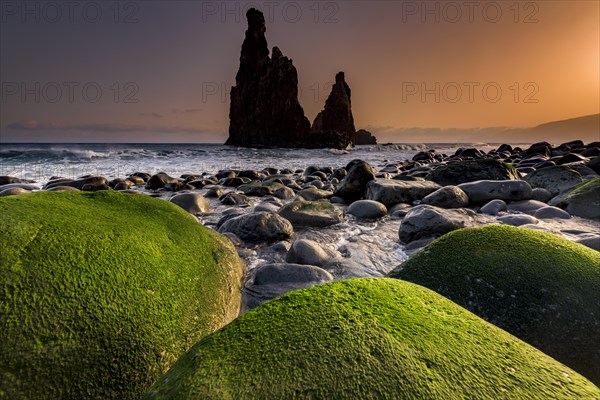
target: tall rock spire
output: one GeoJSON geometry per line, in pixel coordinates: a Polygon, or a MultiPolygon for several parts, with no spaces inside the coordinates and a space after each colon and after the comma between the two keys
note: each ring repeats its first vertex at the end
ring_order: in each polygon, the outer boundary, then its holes
{"type": "Polygon", "coordinates": [[[242,46],[239,69],[236,78],[236,86],[232,87],[231,94],[229,138],[225,144],[243,146],[271,146],[288,147],[299,146],[305,141],[310,129],[310,123],[298,101],[298,81],[297,72],[290,59],[284,56],[278,48],[274,47],[270,58],[265,35],[266,29],[263,13],[251,7],[246,14],[248,26],[242,46]]]}
{"type": "Polygon", "coordinates": [[[355,130],[354,121],[351,109],[351,91],[345,80],[345,76],[344,72],[338,72],[335,77],[335,83],[332,88],[332,90],[326,101],[324,109],[316,117],[312,127],[312,132],[329,131],[335,131],[340,133],[344,133],[350,137],[354,134],[355,130]]]}

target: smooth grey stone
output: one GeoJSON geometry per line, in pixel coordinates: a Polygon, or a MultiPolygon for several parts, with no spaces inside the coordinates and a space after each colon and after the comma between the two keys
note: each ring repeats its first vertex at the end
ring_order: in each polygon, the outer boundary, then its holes
{"type": "Polygon", "coordinates": [[[374,220],[382,218],[387,215],[387,208],[381,203],[376,201],[370,200],[357,200],[350,205],[345,213],[353,215],[357,218],[362,219],[367,219],[374,220]]]}
{"type": "Polygon", "coordinates": [[[595,235],[597,236],[588,237],[577,240],[576,243],[578,243],[600,252],[600,235],[595,235]]]}
{"type": "Polygon", "coordinates": [[[534,217],[540,219],[570,219],[571,215],[567,212],[557,207],[548,206],[538,209],[533,215],[534,217]]]}
{"type": "Polygon", "coordinates": [[[479,209],[479,212],[483,214],[492,215],[496,215],[501,212],[507,211],[507,205],[503,200],[495,199],[497,200],[492,200],[487,203],[479,209]]]}
{"type": "Polygon", "coordinates": [[[490,201],[496,199],[507,201],[514,201],[530,199],[532,195],[532,188],[527,182],[519,180],[500,180],[496,181],[482,180],[473,182],[464,183],[457,186],[467,194],[470,204],[478,204],[490,201]]]}
{"type": "Polygon", "coordinates": [[[184,193],[173,196],[169,201],[177,205],[182,208],[186,211],[192,214],[203,213],[209,211],[211,207],[207,200],[199,193],[184,193]]]}
{"type": "Polygon", "coordinates": [[[254,212],[259,212],[264,211],[266,212],[277,213],[280,207],[272,203],[266,202],[264,202],[254,207],[254,212]]]}
{"type": "Polygon", "coordinates": [[[293,233],[293,228],[291,223],[277,214],[266,212],[257,212],[234,217],[224,222],[219,228],[219,232],[232,232],[245,241],[260,242],[273,242],[291,237],[293,233]]]}
{"type": "Polygon", "coordinates": [[[343,213],[338,207],[327,201],[308,201],[296,200],[281,207],[278,212],[282,217],[290,221],[294,226],[315,227],[321,227],[333,225],[342,222],[343,218],[343,213]]]}
{"type": "Polygon", "coordinates": [[[26,190],[27,191],[31,191],[40,190],[40,187],[34,185],[23,183],[9,183],[11,184],[0,185],[0,191],[4,191],[4,190],[17,188],[26,190]]]}
{"type": "Polygon", "coordinates": [[[31,191],[19,187],[15,187],[2,190],[1,186],[0,189],[0,197],[15,195],[30,193],[31,191]]]}
{"type": "Polygon", "coordinates": [[[555,196],[550,192],[550,191],[544,188],[533,188],[532,191],[532,200],[535,200],[540,201],[546,203],[555,196]]]}
{"type": "Polygon", "coordinates": [[[257,267],[253,272],[253,281],[254,285],[265,285],[283,283],[321,283],[333,280],[333,276],[325,270],[316,266],[308,265],[303,265],[291,263],[275,263],[271,264],[265,264],[257,267]]]}
{"type": "Polygon", "coordinates": [[[332,259],[336,257],[336,252],[320,245],[320,244],[314,241],[306,239],[298,239],[292,243],[291,247],[285,258],[286,262],[299,264],[323,266],[332,259]]]}
{"type": "Polygon", "coordinates": [[[441,188],[431,193],[422,199],[420,204],[425,204],[443,208],[460,208],[465,207],[469,204],[469,199],[466,193],[461,189],[459,187],[450,185],[441,188]]]}
{"type": "Polygon", "coordinates": [[[472,217],[463,209],[444,209],[427,205],[419,205],[411,209],[406,215],[400,224],[399,233],[399,238],[402,243],[409,243],[415,240],[430,236],[439,236],[454,230],[462,228],[471,225],[473,221],[472,217]]]}
{"type": "Polygon", "coordinates": [[[379,179],[371,181],[367,185],[366,199],[377,201],[389,207],[399,203],[411,203],[416,200],[421,200],[426,196],[442,187],[432,181],[402,181],[390,179],[379,179]]]}
{"type": "Polygon", "coordinates": [[[538,210],[542,208],[547,207],[547,204],[536,200],[524,200],[520,201],[511,202],[508,206],[508,210],[511,211],[523,213],[527,214],[532,215],[538,210]]]}
{"type": "Polygon", "coordinates": [[[501,223],[514,226],[519,226],[529,224],[537,224],[539,221],[535,217],[525,214],[509,215],[502,216],[497,218],[501,223]]]}
{"type": "Polygon", "coordinates": [[[548,190],[554,195],[565,192],[583,182],[582,176],[576,171],[566,166],[553,166],[541,169],[540,169],[527,175],[524,179],[526,181],[534,188],[543,188],[548,190]]]}

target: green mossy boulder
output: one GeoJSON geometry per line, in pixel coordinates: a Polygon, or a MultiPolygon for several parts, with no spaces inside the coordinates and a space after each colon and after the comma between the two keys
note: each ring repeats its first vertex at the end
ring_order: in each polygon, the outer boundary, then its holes
{"type": "Polygon", "coordinates": [[[581,245],[544,232],[502,225],[490,225],[480,228],[461,229],[450,233],[433,242],[388,275],[428,287],[541,350],[599,384],[600,377],[600,253],[581,245]]]}
{"type": "Polygon", "coordinates": [[[239,312],[243,266],[231,243],[219,234],[198,224],[193,217],[174,204],[144,195],[103,191],[94,193],[72,192],[42,192],[0,198],[0,352],[0,399],[137,399],[195,342],[235,318],[239,312]]]}
{"type": "Polygon", "coordinates": [[[567,206],[566,210],[571,214],[585,218],[594,219],[600,219],[600,178],[595,178],[571,190],[566,197],[567,206]]]}
{"type": "Polygon", "coordinates": [[[338,207],[326,200],[314,201],[295,200],[281,207],[278,212],[280,216],[290,221],[294,227],[323,227],[337,224],[343,221],[344,214],[338,207]]]}
{"type": "Polygon", "coordinates": [[[435,182],[442,186],[455,185],[482,180],[515,180],[520,179],[520,174],[515,167],[505,162],[494,159],[478,159],[474,160],[453,161],[445,165],[441,165],[428,174],[427,179],[435,182]]]}
{"type": "Polygon", "coordinates": [[[600,396],[600,390],[584,378],[541,352],[426,288],[399,280],[361,278],[321,285],[288,293],[245,314],[222,329],[199,342],[176,363],[174,367],[151,388],[143,399],[282,399],[300,398],[323,399],[357,399],[380,398],[408,399],[591,398],[600,396]]]}

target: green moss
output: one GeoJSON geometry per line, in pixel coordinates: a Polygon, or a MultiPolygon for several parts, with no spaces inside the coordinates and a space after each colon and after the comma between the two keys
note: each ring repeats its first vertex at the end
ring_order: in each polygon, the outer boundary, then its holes
{"type": "Polygon", "coordinates": [[[504,329],[578,371],[596,383],[600,382],[600,349],[598,345],[600,320],[600,253],[586,247],[547,233],[502,225],[490,225],[484,227],[458,230],[450,233],[433,242],[408,260],[389,275],[425,286],[441,294],[485,319],[504,329]]]}
{"type": "Polygon", "coordinates": [[[15,399],[40,399],[137,398],[196,341],[236,317],[240,303],[240,287],[243,267],[231,243],[215,232],[201,226],[182,209],[168,202],[141,195],[103,191],[94,193],[70,192],[43,192],[0,198],[0,397],[15,399]]]}
{"type": "Polygon", "coordinates": [[[598,191],[600,186],[600,176],[599,178],[595,178],[583,184],[578,186],[572,190],[568,194],[567,199],[576,196],[593,193],[594,191],[598,191]]]}
{"type": "Polygon", "coordinates": [[[361,278],[317,286],[289,293],[248,312],[227,326],[197,343],[146,395],[144,399],[180,399],[184,400],[214,398],[226,399],[265,398],[273,399],[308,398],[322,399],[337,398],[359,399],[380,398],[414,399],[591,398],[600,396],[600,390],[584,378],[539,351],[479,318],[439,295],[423,287],[398,280],[361,278]]]}
{"type": "Polygon", "coordinates": [[[327,226],[339,223],[343,220],[343,212],[337,207],[327,200],[311,201],[299,200],[295,200],[281,207],[278,212],[279,215],[289,220],[295,226],[305,226],[318,227],[327,226]]]}

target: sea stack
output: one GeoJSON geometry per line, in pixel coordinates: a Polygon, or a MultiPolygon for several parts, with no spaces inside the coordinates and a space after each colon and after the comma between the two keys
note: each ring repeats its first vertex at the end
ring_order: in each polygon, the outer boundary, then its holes
{"type": "Polygon", "coordinates": [[[338,72],[335,77],[335,83],[329,96],[326,101],[324,110],[319,113],[315,119],[311,130],[314,132],[333,131],[346,134],[349,138],[354,134],[355,130],[354,121],[351,109],[351,91],[345,80],[345,76],[344,72],[338,72]]]}
{"type": "Polygon", "coordinates": [[[290,59],[284,56],[278,48],[274,47],[270,58],[265,35],[266,30],[264,15],[259,11],[251,7],[246,14],[248,25],[241,51],[240,64],[236,77],[236,85],[231,88],[231,95],[229,137],[225,144],[248,147],[255,146],[301,147],[301,143],[305,142],[310,131],[310,123],[298,101],[298,81],[297,72],[290,59]]]}

